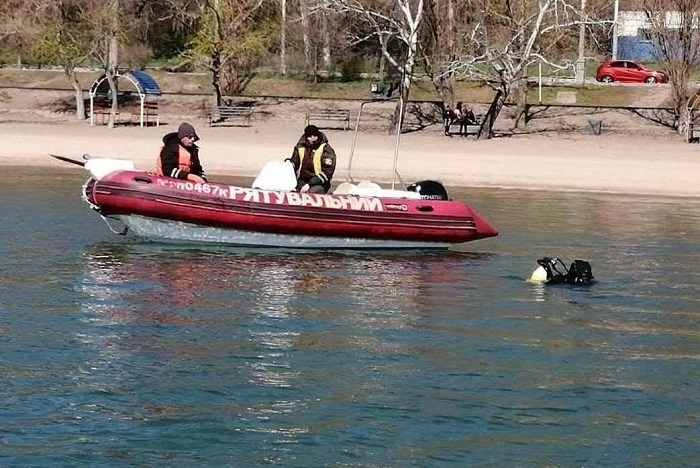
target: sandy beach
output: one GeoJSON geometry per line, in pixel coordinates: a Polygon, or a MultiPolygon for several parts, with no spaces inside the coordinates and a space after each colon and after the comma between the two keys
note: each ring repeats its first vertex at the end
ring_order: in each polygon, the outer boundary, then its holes
{"type": "MultiPolygon", "coordinates": [[[[667,196],[700,197],[700,148],[668,130],[648,125],[628,125],[613,116],[607,119],[609,127],[601,136],[584,132],[586,118],[580,118],[575,131],[540,131],[486,140],[443,136],[439,124],[401,135],[399,150],[398,169],[403,181],[409,183],[423,179],[440,180],[449,186],[506,188],[567,191],[584,191],[667,196]]],[[[134,160],[138,169],[152,170],[163,134],[176,130],[180,122],[186,119],[195,125],[201,138],[200,144],[203,163],[213,182],[217,175],[255,176],[266,161],[283,159],[289,155],[304,126],[304,114],[288,110],[276,113],[275,118],[255,119],[250,127],[210,127],[201,116],[174,115],[161,117],[162,123],[157,127],[120,126],[110,129],[105,126],[90,126],[88,122],[67,119],[36,121],[5,117],[0,123],[0,136],[4,142],[0,151],[0,164],[51,168],[67,166],[47,156],[51,153],[79,159],[84,154],[134,160]]],[[[360,128],[354,150],[350,175],[354,181],[372,180],[383,185],[391,182],[394,163],[396,137],[377,130],[360,128]]],[[[347,179],[354,136],[354,130],[330,129],[325,131],[338,156],[338,166],[334,180],[335,185],[347,179]]]]}

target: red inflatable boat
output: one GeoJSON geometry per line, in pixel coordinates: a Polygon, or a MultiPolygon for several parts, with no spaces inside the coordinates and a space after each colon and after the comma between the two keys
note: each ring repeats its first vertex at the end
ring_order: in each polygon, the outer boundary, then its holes
{"type": "Polygon", "coordinates": [[[289,191],[248,188],[213,183],[199,184],[133,170],[132,162],[104,159],[90,159],[84,165],[93,175],[83,187],[83,197],[108,223],[114,232],[130,232],[137,236],[154,240],[210,242],[255,246],[318,248],[447,248],[455,244],[496,236],[498,231],[465,203],[409,191],[380,190],[325,194],[312,194],[289,191]]]}

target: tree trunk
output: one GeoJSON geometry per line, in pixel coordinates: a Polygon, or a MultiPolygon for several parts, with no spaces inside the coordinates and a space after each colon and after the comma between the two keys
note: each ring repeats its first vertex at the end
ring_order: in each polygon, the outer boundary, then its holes
{"type": "Polygon", "coordinates": [[[449,104],[450,106],[454,106],[454,90],[452,81],[453,81],[451,77],[441,75],[437,77],[433,80],[433,84],[441,100],[445,104],[449,104]]]}
{"type": "Polygon", "coordinates": [[[280,72],[282,75],[286,75],[286,19],[287,15],[286,8],[286,0],[281,0],[281,16],[280,45],[280,72]]]}
{"type": "Polygon", "coordinates": [[[483,137],[490,139],[493,135],[493,129],[495,122],[503,107],[509,95],[510,87],[507,82],[501,81],[499,88],[496,93],[488,111],[477,138],[483,137]]]}
{"type": "Polygon", "coordinates": [[[67,76],[70,82],[71,86],[75,93],[76,107],[75,119],[79,120],[84,120],[86,117],[85,108],[85,104],[83,96],[83,90],[81,85],[77,77],[74,67],[67,67],[69,68],[64,68],[64,72],[67,76]]]}
{"type": "Polygon", "coordinates": [[[394,113],[392,115],[391,123],[390,125],[389,134],[396,134],[401,130],[400,127],[403,123],[409,96],[413,64],[406,63],[405,68],[410,67],[410,72],[405,69],[399,90],[399,99],[396,104],[394,113]]]}
{"type": "MultiPolygon", "coordinates": [[[[386,60],[383,50],[380,55],[379,68],[379,80],[380,82],[384,82],[385,76],[386,60]]],[[[381,47],[384,47],[383,43],[381,47]]]]}
{"type": "Polygon", "coordinates": [[[213,96],[216,106],[222,106],[221,78],[221,64],[220,57],[218,53],[214,53],[212,59],[212,78],[213,96]]]}
{"type": "Polygon", "coordinates": [[[328,21],[328,16],[325,11],[321,12],[322,18],[323,50],[323,65],[326,71],[331,69],[331,38],[328,21]]]}
{"type": "Polygon", "coordinates": [[[309,29],[308,8],[305,0],[300,0],[300,8],[302,31],[302,35],[304,50],[305,62],[307,75],[313,75],[313,81],[316,82],[315,66],[312,62],[311,43],[311,39],[309,35],[309,29]]]}
{"type": "Polygon", "coordinates": [[[116,79],[118,68],[118,40],[117,33],[119,26],[118,20],[119,6],[119,0],[111,0],[110,7],[110,11],[112,16],[111,21],[111,29],[109,38],[108,51],[107,70],[106,74],[111,94],[111,108],[108,123],[108,128],[114,128],[118,111],[118,91],[116,79]]]}
{"type": "Polygon", "coordinates": [[[108,128],[114,128],[116,124],[116,118],[118,111],[118,92],[117,81],[118,45],[116,34],[110,38],[108,66],[108,69],[106,74],[111,94],[111,108],[108,123],[108,128]]]}
{"type": "Polygon", "coordinates": [[[689,67],[679,67],[678,68],[669,70],[671,85],[672,83],[672,104],[674,108],[675,119],[674,126],[680,132],[684,131],[683,130],[679,122],[687,122],[688,118],[687,106],[690,95],[688,87],[691,74],[689,67]]]}
{"type": "Polygon", "coordinates": [[[527,121],[526,117],[528,92],[527,77],[521,77],[516,80],[510,91],[514,96],[516,103],[516,108],[514,124],[514,128],[519,128],[520,124],[527,125],[527,121]]]}

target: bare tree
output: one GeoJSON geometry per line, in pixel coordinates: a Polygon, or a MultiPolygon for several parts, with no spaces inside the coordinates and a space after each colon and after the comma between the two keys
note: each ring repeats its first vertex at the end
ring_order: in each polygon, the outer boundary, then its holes
{"type": "Polygon", "coordinates": [[[302,33],[302,39],[307,75],[313,76],[314,81],[316,81],[317,75],[317,64],[315,59],[315,55],[312,51],[312,40],[310,32],[310,20],[309,18],[312,13],[309,4],[309,0],[299,0],[299,8],[302,33]]]}
{"type": "Polygon", "coordinates": [[[570,36],[574,27],[584,23],[589,26],[612,23],[611,19],[598,19],[594,10],[588,10],[584,16],[579,6],[568,0],[524,0],[516,3],[505,0],[467,0],[469,12],[468,27],[463,37],[464,55],[448,63],[443,73],[448,74],[453,73],[487,83],[496,93],[487,120],[486,136],[491,137],[493,124],[507,100],[513,95],[520,106],[518,116],[523,115],[527,89],[527,68],[540,62],[554,69],[573,68],[574,61],[569,58],[555,60],[551,58],[561,41],[570,36]]]}
{"type": "Polygon", "coordinates": [[[286,49],[286,45],[287,37],[286,39],[287,23],[287,0],[280,0],[281,4],[280,5],[281,18],[280,31],[280,66],[279,70],[282,75],[286,75],[287,69],[286,49]]]}
{"type": "Polygon", "coordinates": [[[436,91],[444,103],[454,105],[454,72],[444,73],[444,64],[454,59],[461,52],[460,34],[468,17],[465,10],[466,4],[457,0],[427,0],[425,18],[421,35],[420,50],[426,73],[430,78],[436,91]]]}
{"type": "Polygon", "coordinates": [[[12,50],[16,51],[17,55],[17,65],[21,66],[23,58],[22,53],[31,47],[32,39],[36,31],[34,26],[35,10],[43,7],[43,0],[37,0],[31,1],[27,0],[4,0],[0,9],[0,44],[5,51],[12,50]]]}
{"type": "Polygon", "coordinates": [[[239,94],[251,78],[254,66],[267,52],[275,37],[276,23],[262,9],[264,0],[202,0],[197,9],[191,17],[197,26],[197,31],[186,54],[205,67],[211,72],[214,102],[218,105],[222,104],[223,93],[239,94]]]}
{"type": "Polygon", "coordinates": [[[304,64],[307,77],[311,80],[317,81],[321,70],[328,72],[332,69],[333,48],[336,44],[342,49],[346,45],[337,43],[337,32],[336,25],[329,9],[326,9],[326,0],[299,0],[295,3],[298,8],[298,16],[293,22],[296,27],[295,35],[303,51],[304,64]]]}
{"type": "Polygon", "coordinates": [[[90,29],[96,32],[94,45],[92,51],[92,58],[100,64],[104,71],[110,89],[111,109],[108,121],[108,127],[112,128],[115,126],[118,109],[118,92],[116,80],[118,71],[118,54],[120,26],[127,23],[119,17],[123,10],[121,9],[128,0],[106,0],[101,2],[97,0],[86,9],[86,22],[90,25],[90,29]]]}
{"type": "Polygon", "coordinates": [[[698,21],[700,17],[700,0],[643,0],[643,7],[649,26],[649,33],[664,67],[668,72],[672,88],[672,103],[675,110],[676,124],[687,121],[687,102],[689,98],[689,80],[700,65],[700,33],[698,21]]]}
{"type": "Polygon", "coordinates": [[[75,94],[76,108],[75,118],[81,120],[85,118],[85,108],[83,96],[83,88],[77,74],[77,68],[91,56],[96,36],[96,31],[91,30],[86,20],[86,9],[90,5],[84,0],[44,0],[45,4],[39,5],[35,13],[35,26],[33,46],[33,52],[36,57],[50,63],[55,63],[61,66],[75,94]]]}
{"type": "Polygon", "coordinates": [[[419,41],[419,31],[424,13],[424,0],[379,0],[372,3],[372,7],[366,5],[371,2],[355,0],[329,0],[329,6],[338,13],[350,12],[356,15],[370,27],[371,31],[368,35],[354,38],[358,41],[364,41],[374,37],[379,41],[383,55],[387,61],[401,73],[400,99],[397,103],[390,128],[390,133],[395,133],[403,120],[405,109],[404,103],[407,101],[416,65],[419,41]],[[391,41],[398,40],[400,47],[392,47],[391,41]]]}
{"type": "Polygon", "coordinates": [[[32,9],[36,7],[33,2],[24,0],[5,0],[0,11],[0,43],[7,38],[11,36],[23,34],[27,32],[27,28],[31,23],[32,13],[32,9]]]}

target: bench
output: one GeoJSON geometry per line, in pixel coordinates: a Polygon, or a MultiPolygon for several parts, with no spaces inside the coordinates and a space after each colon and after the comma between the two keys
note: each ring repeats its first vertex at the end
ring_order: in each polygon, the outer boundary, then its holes
{"type": "MultiPolygon", "coordinates": [[[[141,102],[132,102],[120,107],[119,111],[118,120],[120,123],[127,124],[141,123],[141,102]]],[[[159,111],[159,105],[158,101],[145,101],[143,104],[143,126],[160,126],[159,111]]]]}
{"type": "Polygon", "coordinates": [[[144,103],[144,122],[145,126],[150,126],[151,123],[154,123],[156,127],[160,126],[159,106],[159,102],[155,101],[148,101],[144,103]]]}
{"type": "Polygon", "coordinates": [[[233,119],[242,119],[245,126],[250,126],[251,118],[253,111],[253,107],[239,106],[214,106],[209,113],[209,127],[213,126],[216,124],[223,123],[233,119]]]}
{"type": "Polygon", "coordinates": [[[687,128],[687,143],[696,143],[700,141],[700,125],[691,122],[687,128]]]}
{"type": "MultiPolygon", "coordinates": [[[[104,125],[107,123],[109,116],[111,112],[111,106],[107,105],[106,106],[100,105],[95,105],[93,108],[93,114],[91,117],[91,125],[104,125]]],[[[115,122],[119,122],[119,110],[117,110],[115,114],[115,122]]],[[[88,111],[89,114],[89,108],[88,111]]]]}
{"type": "Polygon", "coordinates": [[[339,121],[344,123],[343,128],[345,130],[349,130],[350,118],[350,111],[346,109],[325,109],[321,110],[316,110],[307,112],[306,119],[306,125],[308,126],[312,120],[319,121],[323,120],[334,121],[339,121]]]}
{"type": "MultiPolygon", "coordinates": [[[[478,135],[482,124],[485,117],[482,113],[475,116],[476,123],[470,123],[465,126],[465,136],[472,135],[478,135]]],[[[450,124],[447,135],[449,136],[456,135],[460,135],[460,123],[455,121],[450,124]]]]}

